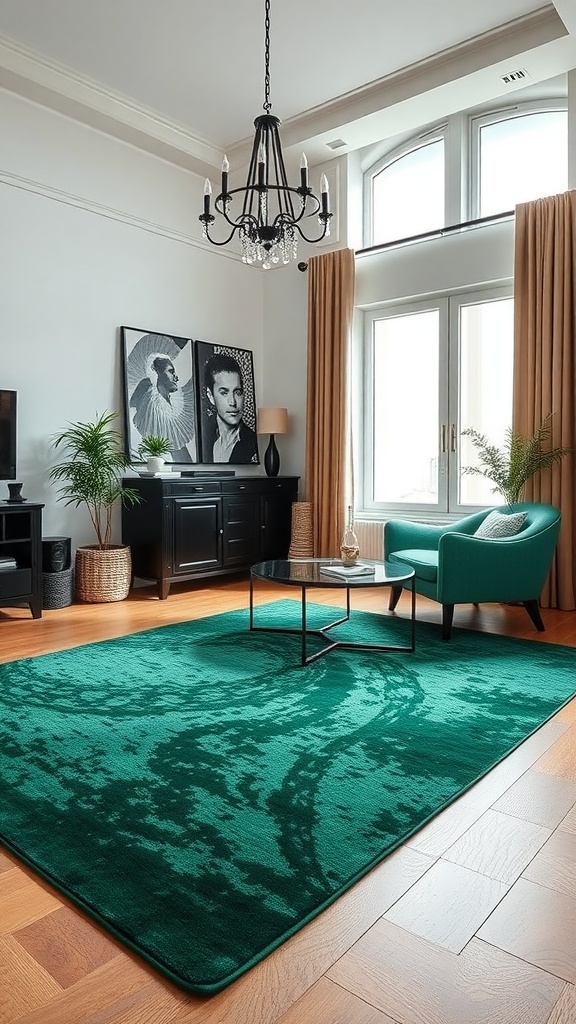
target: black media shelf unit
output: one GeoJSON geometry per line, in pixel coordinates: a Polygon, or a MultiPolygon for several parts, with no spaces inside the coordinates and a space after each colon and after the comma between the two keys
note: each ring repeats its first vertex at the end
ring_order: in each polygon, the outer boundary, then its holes
{"type": "Polygon", "coordinates": [[[42,510],[45,505],[36,503],[0,501],[0,559],[7,557],[15,559],[16,567],[0,569],[0,606],[17,606],[28,605],[33,618],[40,618],[42,614],[42,578],[41,574],[42,556],[42,510]]]}
{"type": "Polygon", "coordinates": [[[126,477],[122,485],[138,490],[142,498],[141,504],[122,509],[122,542],[131,548],[133,578],[156,581],[160,599],[167,599],[172,583],[226,575],[247,570],[256,562],[286,557],[291,541],[291,505],[298,500],[298,477],[220,476],[215,473],[204,477],[197,476],[169,478],[126,477]]]}

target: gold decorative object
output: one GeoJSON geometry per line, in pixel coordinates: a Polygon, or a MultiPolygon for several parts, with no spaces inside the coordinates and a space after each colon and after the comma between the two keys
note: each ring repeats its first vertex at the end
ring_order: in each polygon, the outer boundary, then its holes
{"type": "Polygon", "coordinates": [[[348,505],[348,516],[347,525],[342,538],[340,549],[342,563],[346,566],[350,566],[356,563],[359,553],[359,545],[357,537],[354,531],[353,514],[353,507],[348,505]]]}

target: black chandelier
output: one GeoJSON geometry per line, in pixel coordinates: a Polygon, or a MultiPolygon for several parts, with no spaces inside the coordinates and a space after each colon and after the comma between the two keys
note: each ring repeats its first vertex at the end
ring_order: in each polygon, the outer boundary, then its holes
{"type": "Polygon", "coordinates": [[[316,243],[328,235],[330,218],[328,182],[324,174],[321,180],[321,200],[314,195],[308,183],[308,166],[304,153],[300,162],[300,183],[298,187],[289,186],[279,136],[280,119],[271,114],[270,89],[270,0],[265,0],[265,85],[264,114],[257,117],[254,122],[255,132],[246,185],[240,188],[228,189],[229,164],[225,155],[221,170],[221,191],[214,201],[215,212],[222,216],[231,229],[227,237],[220,241],[211,236],[210,229],[216,219],[210,210],[212,191],[210,180],[206,179],[204,191],[204,212],[198,217],[203,225],[203,236],[213,244],[221,246],[229,243],[235,234],[239,235],[243,263],[261,262],[264,269],[280,262],[285,263],[297,258],[298,235],[310,243],[316,243]],[[316,238],[311,238],[303,231],[302,220],[317,215],[320,231],[316,238]],[[235,218],[231,215],[233,198],[242,195],[242,209],[235,218]]]}

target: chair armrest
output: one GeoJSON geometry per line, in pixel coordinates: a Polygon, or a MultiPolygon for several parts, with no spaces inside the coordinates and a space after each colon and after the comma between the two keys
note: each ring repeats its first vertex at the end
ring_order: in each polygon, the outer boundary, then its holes
{"type": "Polygon", "coordinates": [[[455,533],[444,534],[439,544],[438,599],[444,603],[520,600],[537,598],[540,594],[550,567],[555,545],[553,535],[547,538],[544,533],[525,538],[521,536],[491,540],[455,533]]]}
{"type": "Polygon", "coordinates": [[[446,525],[440,526],[411,522],[403,520],[390,520],[385,523],[384,530],[384,558],[395,551],[415,548],[429,550],[437,550],[440,537],[448,529],[446,525]]]}

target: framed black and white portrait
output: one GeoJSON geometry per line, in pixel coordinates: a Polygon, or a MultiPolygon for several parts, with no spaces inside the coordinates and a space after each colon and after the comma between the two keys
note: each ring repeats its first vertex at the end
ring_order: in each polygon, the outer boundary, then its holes
{"type": "Polygon", "coordinates": [[[198,385],[199,411],[200,462],[210,464],[259,464],[259,458],[256,428],[256,402],[252,351],[229,346],[196,341],[196,373],[198,385]]]}
{"type": "Polygon", "coordinates": [[[175,464],[197,463],[198,458],[197,415],[197,392],[192,339],[141,330],[123,326],[121,332],[123,362],[126,451],[132,461],[139,461],[138,450],[143,438],[152,436],[167,438],[170,444],[170,452],[165,459],[175,464]]]}

